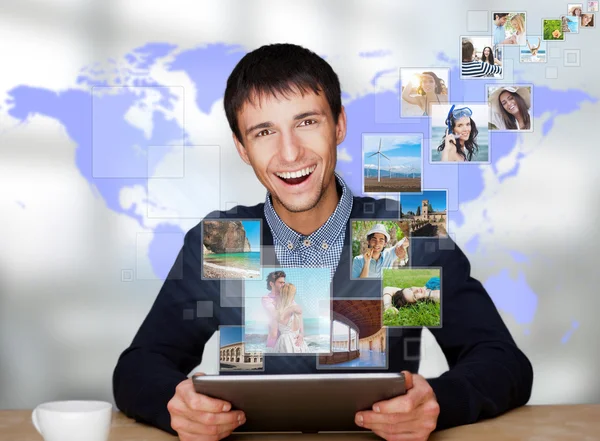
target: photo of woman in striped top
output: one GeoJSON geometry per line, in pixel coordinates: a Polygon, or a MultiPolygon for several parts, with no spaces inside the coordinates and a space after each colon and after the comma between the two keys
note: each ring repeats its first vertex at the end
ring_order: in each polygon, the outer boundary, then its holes
{"type": "Polygon", "coordinates": [[[496,59],[494,65],[487,62],[477,61],[474,60],[474,55],[475,49],[472,41],[463,37],[462,44],[462,54],[461,77],[464,78],[471,78],[484,77],[492,75],[502,75],[502,69],[501,62],[496,59]]]}

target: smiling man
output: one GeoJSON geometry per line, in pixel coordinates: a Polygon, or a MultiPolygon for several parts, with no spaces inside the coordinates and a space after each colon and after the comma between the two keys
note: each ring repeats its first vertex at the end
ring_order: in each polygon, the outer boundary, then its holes
{"type": "MultiPolygon", "coordinates": [[[[212,212],[207,218],[263,219],[263,264],[280,267],[325,267],[331,269],[333,298],[381,298],[381,280],[351,280],[350,219],[400,219],[399,205],[393,201],[354,196],[342,178],[335,174],[337,148],[346,138],[346,120],[338,77],[327,62],[309,50],[289,44],[263,46],[243,57],[229,77],[223,103],[238,154],[253,170],[267,191],[265,203],[212,212]]],[[[386,439],[425,440],[434,431],[495,416],[529,401],[533,373],[528,359],[517,347],[481,283],[471,277],[468,259],[450,239],[430,238],[411,244],[413,266],[443,268],[443,328],[430,329],[447,358],[450,369],[438,378],[426,379],[418,374],[418,354],[405,352],[409,341],[419,341],[422,329],[406,329],[389,335],[387,372],[406,372],[408,394],[374,404],[372,409],[355,414],[355,423],[386,439]]],[[[246,421],[243,410],[231,410],[231,404],[196,393],[187,375],[202,361],[206,344],[220,325],[242,325],[242,305],[231,301],[244,297],[239,284],[226,283],[227,293],[222,293],[220,281],[202,279],[202,227],[200,223],[186,234],[184,245],[155,302],[131,344],[120,357],[112,379],[117,406],[129,416],[180,436],[181,441],[221,440],[246,421]]],[[[264,357],[264,374],[318,374],[315,355],[264,357]]]]}
{"type": "Polygon", "coordinates": [[[408,262],[408,256],[407,249],[410,243],[404,237],[391,248],[385,248],[390,239],[389,233],[383,224],[377,224],[367,232],[367,239],[368,247],[364,254],[356,256],[353,261],[352,274],[352,278],[381,278],[383,269],[386,268],[392,268],[397,259],[400,259],[400,265],[405,266],[408,262]]]}

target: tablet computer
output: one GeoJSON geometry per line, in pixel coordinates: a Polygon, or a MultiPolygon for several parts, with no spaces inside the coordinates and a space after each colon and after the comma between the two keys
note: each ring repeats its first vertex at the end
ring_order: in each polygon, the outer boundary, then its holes
{"type": "Polygon", "coordinates": [[[196,392],[230,402],[233,409],[245,411],[246,423],[238,428],[235,432],[303,432],[308,433],[338,431],[358,431],[367,430],[355,425],[355,415],[356,411],[371,410],[374,403],[392,398],[406,393],[404,373],[336,374],[272,375],[198,375],[192,377],[196,392]]]}

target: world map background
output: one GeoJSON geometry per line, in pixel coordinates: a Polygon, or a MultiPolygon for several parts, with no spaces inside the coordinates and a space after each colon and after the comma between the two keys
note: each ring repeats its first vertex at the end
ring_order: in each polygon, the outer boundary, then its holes
{"type": "MultiPolygon", "coordinates": [[[[110,400],[110,374],[119,353],[128,344],[152,302],[182,243],[183,234],[211,210],[264,201],[264,190],[235,152],[222,108],[223,85],[234,64],[250,49],[276,40],[302,43],[326,58],[341,77],[348,120],[348,135],[338,151],[338,171],[356,194],[361,194],[360,140],[363,133],[430,132],[424,119],[399,120],[398,68],[402,66],[451,66],[451,100],[483,103],[485,82],[459,81],[457,66],[458,36],[468,32],[468,11],[437,11],[439,17],[456,17],[441,29],[457,38],[448,46],[438,38],[424,38],[418,48],[393,41],[393,24],[376,15],[385,33],[365,25],[364,15],[376,12],[356,9],[346,18],[363,27],[351,44],[311,42],[310,29],[348,36],[333,12],[320,19],[302,15],[310,26],[282,29],[265,27],[264,33],[245,21],[242,27],[258,39],[219,35],[216,28],[193,40],[139,32],[136,43],[123,40],[123,48],[94,53],[86,63],[67,49],[61,56],[81,62],[76,70],[53,84],[50,63],[33,69],[12,53],[0,54],[13,62],[16,75],[6,75],[1,85],[0,136],[2,199],[0,278],[2,374],[0,407],[31,407],[44,399],[89,395],[110,400]],[[61,381],[43,385],[27,380],[41,365],[61,381]]],[[[597,402],[600,389],[592,374],[599,353],[593,338],[599,328],[593,317],[599,302],[592,294],[597,281],[592,223],[597,177],[592,168],[590,122],[597,121],[599,88],[583,79],[594,70],[585,48],[598,34],[593,31],[556,46],[560,55],[547,63],[560,69],[557,80],[549,81],[538,66],[505,63],[505,82],[534,83],[534,134],[493,134],[491,165],[430,165],[426,157],[423,165],[424,189],[448,189],[450,233],[471,260],[474,276],[483,282],[518,343],[534,364],[536,380],[532,402],[597,402]],[[549,388],[550,378],[566,366],[576,370],[575,384],[549,388]],[[582,63],[579,69],[564,68],[563,51],[581,47],[582,63]]],[[[443,357],[430,339],[426,341],[423,373],[444,371],[443,357]]],[[[562,13],[564,3],[552,2],[539,11],[528,7],[529,18],[562,13]]],[[[33,55],[48,51],[19,40],[33,55]]],[[[135,23],[141,12],[122,12],[124,19],[135,23]]],[[[291,12],[279,10],[274,16],[286,20],[291,12]]],[[[212,10],[213,17],[226,17],[225,10],[212,10]]],[[[389,3],[381,9],[402,14],[389,3]]],[[[175,30],[175,17],[164,26],[175,30]]],[[[233,15],[242,21],[243,10],[233,15]]],[[[417,33],[409,27],[403,34],[417,33]]]]}

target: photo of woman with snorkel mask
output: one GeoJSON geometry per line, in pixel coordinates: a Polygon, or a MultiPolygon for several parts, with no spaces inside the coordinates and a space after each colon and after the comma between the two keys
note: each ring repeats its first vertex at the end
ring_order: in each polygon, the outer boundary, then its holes
{"type": "Polygon", "coordinates": [[[450,106],[434,106],[432,110],[431,162],[457,162],[480,163],[489,162],[489,138],[488,121],[489,117],[487,105],[477,104],[459,104],[450,106]],[[436,140],[440,140],[438,145],[436,140]]]}

